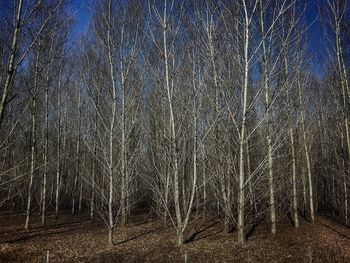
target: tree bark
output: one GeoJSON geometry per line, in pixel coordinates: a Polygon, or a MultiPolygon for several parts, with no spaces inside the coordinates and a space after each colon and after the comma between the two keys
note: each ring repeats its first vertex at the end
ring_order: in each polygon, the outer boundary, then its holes
{"type": "Polygon", "coordinates": [[[311,168],[311,164],[309,150],[308,146],[307,139],[305,124],[305,115],[303,107],[302,95],[301,86],[301,80],[299,75],[298,82],[298,93],[300,109],[301,119],[302,130],[303,142],[305,157],[307,168],[308,181],[309,189],[309,201],[310,217],[312,224],[314,221],[314,209],[313,190],[312,173],[311,168]]]}
{"type": "Polygon", "coordinates": [[[14,27],[14,31],[12,39],[11,52],[9,59],[9,61],[7,67],[7,72],[6,79],[1,99],[0,104],[0,130],[4,116],[4,114],[8,96],[13,78],[15,73],[15,64],[14,64],[18,49],[18,35],[21,28],[21,19],[23,0],[19,0],[15,19],[14,27]]]}
{"type": "Polygon", "coordinates": [[[171,158],[173,165],[174,187],[174,194],[175,210],[176,216],[178,244],[182,246],[183,240],[183,236],[182,232],[183,226],[180,204],[179,176],[177,154],[176,136],[175,125],[175,119],[174,117],[172,96],[170,88],[169,65],[169,57],[167,39],[167,31],[168,27],[167,14],[167,0],[164,0],[164,8],[162,25],[163,37],[163,50],[164,54],[165,74],[165,85],[168,103],[170,118],[169,122],[170,128],[171,158]]]}
{"type": "Polygon", "coordinates": [[[295,151],[294,134],[292,122],[292,106],[290,94],[289,77],[289,72],[287,54],[285,54],[284,64],[285,64],[286,87],[287,91],[287,95],[288,115],[288,128],[290,140],[290,145],[292,164],[292,203],[293,213],[294,225],[297,229],[299,227],[298,210],[297,190],[296,173],[296,158],[295,151]]]}
{"type": "Polygon", "coordinates": [[[57,104],[57,116],[58,120],[57,129],[57,151],[56,172],[56,183],[55,202],[55,218],[57,221],[59,214],[58,215],[59,209],[59,203],[60,183],[60,172],[61,152],[61,84],[62,70],[62,66],[61,64],[60,68],[58,84],[57,95],[58,99],[57,104]]]}
{"type": "MultiPolygon", "coordinates": [[[[39,55],[40,51],[38,50],[37,49],[36,54],[34,82],[34,92],[32,102],[32,120],[31,141],[31,154],[30,173],[30,177],[28,191],[27,208],[26,212],[26,216],[25,229],[28,231],[31,212],[32,187],[33,183],[34,172],[36,163],[35,161],[36,155],[36,135],[37,113],[37,107],[38,85],[38,79],[39,55]]],[[[40,45],[38,48],[40,49],[40,45]]]]}
{"type": "Polygon", "coordinates": [[[270,208],[271,230],[271,234],[276,234],[276,222],[275,199],[275,194],[273,172],[273,154],[271,133],[272,133],[271,121],[270,110],[271,106],[270,95],[269,79],[268,72],[268,57],[266,44],[265,42],[266,34],[264,26],[263,8],[262,1],[260,0],[260,23],[262,38],[262,52],[263,50],[262,58],[263,56],[262,71],[263,83],[265,95],[265,107],[266,129],[266,141],[267,147],[268,169],[267,168],[268,176],[268,181],[270,197],[270,208]]]}
{"type": "Polygon", "coordinates": [[[249,71],[249,59],[248,55],[249,49],[249,45],[250,29],[249,31],[250,24],[248,12],[245,0],[242,0],[244,11],[244,66],[244,75],[242,91],[243,96],[242,101],[243,101],[242,108],[242,118],[240,134],[239,143],[239,179],[238,202],[238,222],[237,226],[238,230],[238,243],[245,243],[245,238],[244,227],[245,229],[244,220],[245,198],[245,189],[244,191],[245,180],[244,163],[245,155],[244,151],[246,132],[246,126],[247,104],[248,93],[249,71]]]}
{"type": "Polygon", "coordinates": [[[112,46],[111,39],[111,18],[112,0],[109,0],[108,5],[108,23],[107,36],[108,54],[109,70],[112,87],[112,103],[110,124],[109,131],[109,187],[108,210],[109,234],[109,243],[112,247],[113,243],[113,231],[114,227],[113,212],[113,197],[114,193],[113,188],[114,167],[113,150],[113,146],[114,130],[116,111],[116,88],[114,74],[114,66],[112,46]]]}

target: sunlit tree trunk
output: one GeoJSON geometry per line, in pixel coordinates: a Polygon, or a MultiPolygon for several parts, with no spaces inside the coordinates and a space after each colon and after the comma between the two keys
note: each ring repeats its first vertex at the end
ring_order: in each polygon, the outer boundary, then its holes
{"type": "Polygon", "coordinates": [[[21,28],[21,19],[23,0],[19,0],[16,12],[14,27],[13,38],[12,36],[11,53],[9,59],[9,61],[7,67],[7,72],[6,79],[1,98],[0,105],[0,130],[4,116],[5,108],[7,101],[8,96],[15,71],[15,59],[17,55],[18,49],[18,35],[21,28]]]}
{"type": "Polygon", "coordinates": [[[113,188],[114,180],[114,170],[113,145],[114,131],[116,112],[116,105],[117,101],[116,94],[116,87],[114,73],[114,63],[112,46],[111,33],[112,0],[109,0],[108,5],[108,17],[107,38],[108,58],[110,79],[112,84],[111,91],[112,96],[111,99],[112,104],[111,111],[109,133],[109,168],[108,166],[109,174],[109,185],[108,208],[108,212],[109,234],[109,243],[112,247],[113,243],[114,245],[113,240],[114,221],[113,216],[113,199],[114,193],[113,188]]]}
{"type": "MultiPolygon", "coordinates": [[[[31,138],[31,142],[30,175],[28,191],[27,205],[26,216],[25,229],[28,231],[31,212],[32,193],[33,181],[34,173],[36,162],[35,163],[36,153],[36,136],[37,114],[37,109],[38,87],[38,80],[39,54],[40,50],[37,50],[36,53],[35,67],[34,80],[34,92],[32,100],[32,123],[31,138]]],[[[40,45],[38,48],[40,49],[40,45]]]]}
{"type": "Polygon", "coordinates": [[[60,182],[60,172],[61,164],[60,166],[61,158],[61,88],[62,68],[62,64],[60,69],[58,80],[57,97],[57,120],[58,118],[57,125],[57,150],[56,171],[56,182],[55,203],[55,216],[56,220],[58,219],[59,205],[60,182]]]}
{"type": "Polygon", "coordinates": [[[165,0],[164,3],[163,19],[162,23],[163,39],[163,50],[164,54],[165,74],[165,83],[166,93],[169,110],[170,118],[169,122],[170,128],[171,157],[171,161],[173,164],[173,169],[172,169],[174,184],[174,196],[176,219],[178,244],[182,245],[183,241],[183,234],[182,230],[183,228],[183,224],[180,206],[180,198],[179,179],[179,175],[177,155],[176,137],[175,126],[175,121],[173,109],[173,102],[170,87],[169,59],[168,45],[167,34],[168,27],[167,8],[167,0],[165,0]]]}
{"type": "MultiPolygon", "coordinates": [[[[341,27],[342,17],[340,7],[340,2],[333,2],[333,9],[335,32],[336,52],[338,71],[340,78],[340,82],[342,90],[344,119],[345,135],[346,142],[347,148],[347,156],[348,162],[347,167],[346,174],[349,175],[350,163],[350,139],[349,128],[348,111],[348,107],[350,100],[350,94],[348,81],[347,72],[343,57],[343,50],[341,40],[341,27]]],[[[345,222],[348,223],[348,215],[347,188],[346,177],[345,174],[343,178],[344,196],[344,212],[345,222]]]]}
{"type": "Polygon", "coordinates": [[[299,227],[298,210],[298,200],[297,191],[296,170],[296,158],[295,149],[294,134],[292,120],[292,106],[290,94],[289,75],[288,61],[287,54],[285,54],[284,64],[285,68],[286,85],[288,112],[288,129],[290,140],[290,144],[292,167],[292,203],[293,213],[294,225],[297,229],[299,227]]]}
{"type": "Polygon", "coordinates": [[[270,198],[269,202],[270,204],[270,208],[271,230],[272,234],[276,234],[276,222],[275,199],[275,193],[273,173],[273,148],[271,135],[272,132],[270,110],[271,106],[270,93],[269,81],[268,70],[268,52],[265,41],[266,35],[264,21],[263,6],[261,0],[260,1],[260,23],[262,38],[262,53],[263,51],[262,58],[263,62],[262,63],[262,78],[264,89],[265,108],[266,128],[266,137],[267,151],[268,167],[267,167],[270,198]]]}
{"type": "Polygon", "coordinates": [[[92,187],[91,191],[90,208],[90,218],[91,222],[93,220],[95,205],[95,190],[97,177],[96,172],[97,174],[97,160],[96,162],[97,156],[97,138],[98,134],[97,133],[98,121],[98,117],[99,97],[99,91],[97,86],[96,95],[96,106],[94,120],[94,128],[93,135],[94,133],[93,150],[93,154],[92,173],[92,187]]]}
{"type": "MultiPolygon", "coordinates": [[[[124,72],[123,50],[120,50],[120,57],[121,91],[121,129],[121,177],[122,175],[121,182],[122,182],[121,189],[121,226],[125,226],[127,222],[127,183],[128,179],[127,172],[126,147],[126,121],[125,117],[126,111],[125,99],[126,87],[124,72]]],[[[124,27],[122,27],[121,36],[121,43],[123,43],[124,37],[124,27]]]]}
{"type": "Polygon", "coordinates": [[[42,224],[46,224],[46,208],[47,204],[46,200],[47,194],[47,185],[48,165],[48,161],[49,139],[49,98],[50,74],[49,74],[51,66],[53,61],[52,55],[54,40],[54,36],[51,43],[49,54],[50,58],[49,68],[47,69],[45,83],[46,87],[45,88],[45,134],[44,155],[44,167],[43,184],[43,188],[42,209],[42,216],[41,221],[42,219],[42,224]]]}
{"type": "Polygon", "coordinates": [[[244,12],[244,42],[243,48],[244,56],[243,60],[244,66],[244,72],[242,92],[242,118],[240,134],[239,141],[239,163],[238,202],[238,218],[237,222],[238,234],[238,243],[245,243],[245,235],[244,230],[245,226],[244,221],[245,197],[245,192],[244,188],[245,184],[245,174],[244,170],[245,168],[244,164],[245,154],[244,150],[246,139],[246,132],[247,110],[248,89],[249,79],[249,63],[250,63],[248,54],[249,50],[250,30],[250,26],[251,22],[248,13],[247,5],[245,0],[242,0],[244,12]]]}
{"type": "Polygon", "coordinates": [[[310,217],[312,224],[314,221],[314,210],[313,189],[313,185],[312,176],[311,165],[310,156],[307,137],[305,125],[305,114],[303,106],[303,100],[301,82],[300,76],[299,75],[297,86],[298,84],[298,94],[300,110],[301,120],[302,131],[303,143],[305,158],[306,163],[307,167],[307,172],[309,191],[309,209],[310,217]]]}
{"type": "Polygon", "coordinates": [[[77,137],[76,146],[76,167],[75,174],[73,191],[72,200],[72,214],[75,214],[75,203],[77,195],[77,187],[80,174],[80,151],[81,131],[81,90],[80,85],[82,83],[77,84],[77,103],[78,123],[78,128],[77,133],[78,133],[77,137]]]}

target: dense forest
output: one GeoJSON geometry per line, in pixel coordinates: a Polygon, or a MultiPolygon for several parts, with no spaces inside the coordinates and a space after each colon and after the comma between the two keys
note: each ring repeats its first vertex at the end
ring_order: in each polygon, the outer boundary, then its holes
{"type": "Polygon", "coordinates": [[[248,231],[261,221],[266,222],[271,236],[278,235],[280,222],[289,217],[292,226],[297,228],[304,224],[312,225],[319,215],[349,226],[350,208],[350,115],[350,0],[305,1],[301,0],[169,0],[125,1],[121,0],[77,1],[90,14],[83,31],[76,33],[77,16],[81,9],[73,9],[71,0],[0,0],[0,210],[4,213],[21,214],[21,229],[31,230],[33,217],[40,217],[42,226],[49,227],[48,218],[53,215],[56,221],[68,214],[88,214],[91,220],[103,221],[106,247],[116,245],[115,235],[130,222],[130,217],[141,213],[171,226],[173,242],[181,246],[187,242],[194,220],[218,219],[222,233],[232,236],[238,244],[247,244],[248,231]],[[310,12],[316,13],[315,18],[310,19],[310,12]]]}

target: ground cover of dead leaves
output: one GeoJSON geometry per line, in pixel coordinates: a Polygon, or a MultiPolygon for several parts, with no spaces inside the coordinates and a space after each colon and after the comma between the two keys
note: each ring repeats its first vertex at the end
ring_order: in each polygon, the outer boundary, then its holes
{"type": "Polygon", "coordinates": [[[44,262],[48,250],[50,262],[183,262],[186,253],[188,262],[315,262],[350,262],[350,228],[323,217],[317,217],[314,225],[301,218],[301,226],[296,230],[287,219],[279,223],[277,235],[273,237],[269,232],[269,227],[267,223],[262,222],[251,232],[245,245],[239,245],[236,240],[236,234],[234,230],[227,234],[222,233],[222,225],[214,219],[204,222],[200,219],[194,220],[186,235],[190,240],[181,247],[177,246],[175,240],[175,231],[171,224],[164,226],[160,220],[151,220],[144,214],[133,216],[126,227],[116,229],[114,238],[116,243],[112,248],[107,245],[107,231],[103,223],[97,219],[91,223],[87,215],[71,215],[67,212],[60,215],[60,220],[55,220],[53,216],[49,216],[46,228],[41,226],[39,216],[34,216],[31,228],[27,231],[23,230],[24,223],[24,215],[5,213],[1,212],[0,217],[0,262],[44,262]]]}

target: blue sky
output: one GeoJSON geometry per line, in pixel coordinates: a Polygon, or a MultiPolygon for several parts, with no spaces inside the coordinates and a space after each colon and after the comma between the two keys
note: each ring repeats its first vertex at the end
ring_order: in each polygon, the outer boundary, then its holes
{"type": "MultiPolygon", "coordinates": [[[[318,18],[318,14],[317,3],[320,3],[325,0],[305,0],[307,3],[305,15],[306,25],[311,25],[307,32],[310,43],[309,49],[312,63],[312,69],[318,76],[322,76],[324,71],[321,57],[323,49],[322,48],[322,30],[320,22],[318,18]]],[[[73,37],[78,38],[84,32],[87,27],[89,20],[91,16],[91,10],[89,10],[89,5],[91,0],[72,0],[70,7],[72,13],[76,19],[76,23],[73,30],[73,37]]]]}
{"type": "Polygon", "coordinates": [[[74,15],[76,19],[76,23],[73,30],[73,35],[74,33],[75,37],[79,37],[85,30],[88,24],[91,14],[91,13],[88,7],[89,5],[89,1],[91,0],[72,0],[70,6],[72,14],[74,15]]]}
{"type": "Polygon", "coordinates": [[[323,65],[321,56],[323,51],[323,44],[322,36],[323,32],[322,26],[320,22],[317,3],[321,3],[323,0],[315,1],[317,0],[309,0],[308,3],[305,14],[306,25],[311,25],[307,32],[309,42],[309,46],[310,56],[312,56],[312,64],[313,70],[317,75],[321,77],[324,73],[323,65]]]}

